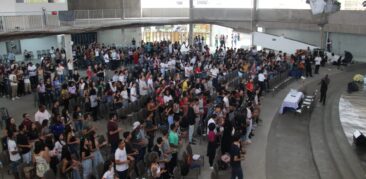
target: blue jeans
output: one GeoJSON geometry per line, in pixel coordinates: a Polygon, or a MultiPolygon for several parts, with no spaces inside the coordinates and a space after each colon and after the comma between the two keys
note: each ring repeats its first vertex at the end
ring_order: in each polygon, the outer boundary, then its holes
{"type": "Polygon", "coordinates": [[[32,154],[30,150],[28,153],[20,155],[22,156],[22,160],[24,164],[25,163],[30,164],[32,160],[32,154]]]}
{"type": "Polygon", "coordinates": [[[241,179],[245,178],[243,176],[243,172],[241,167],[233,167],[232,170],[231,175],[231,179],[237,179],[235,178],[241,179]]]}
{"type": "Polygon", "coordinates": [[[83,178],[85,179],[89,178],[92,173],[93,168],[92,167],[92,160],[90,159],[86,159],[88,160],[84,160],[82,161],[83,173],[83,178]]]}
{"type": "Polygon", "coordinates": [[[94,174],[95,172],[96,176],[99,176],[98,169],[99,168],[97,168],[99,164],[103,164],[104,162],[103,156],[101,154],[100,150],[97,150],[93,152],[94,156],[93,160],[93,164],[94,174]]]}
{"type": "Polygon", "coordinates": [[[83,129],[83,124],[81,120],[75,120],[74,125],[75,123],[75,129],[78,133],[79,132],[83,129]]]}

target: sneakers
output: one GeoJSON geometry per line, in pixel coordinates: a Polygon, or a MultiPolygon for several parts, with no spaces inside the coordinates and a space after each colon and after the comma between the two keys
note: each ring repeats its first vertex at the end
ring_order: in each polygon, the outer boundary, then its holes
{"type": "Polygon", "coordinates": [[[12,100],[13,101],[16,99],[13,97],[12,100]]]}
{"type": "Polygon", "coordinates": [[[20,97],[16,96],[15,99],[20,99],[20,97]]]}
{"type": "Polygon", "coordinates": [[[214,169],[211,165],[210,169],[213,170],[214,169]]]}

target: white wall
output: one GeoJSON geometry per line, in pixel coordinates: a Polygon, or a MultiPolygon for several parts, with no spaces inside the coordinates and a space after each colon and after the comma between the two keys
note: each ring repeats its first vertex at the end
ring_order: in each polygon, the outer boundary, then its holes
{"type": "Polygon", "coordinates": [[[264,48],[267,48],[275,50],[280,51],[280,50],[289,54],[293,54],[295,53],[297,49],[307,49],[307,47],[310,47],[310,49],[317,48],[317,47],[309,45],[310,44],[303,43],[296,41],[291,40],[286,38],[272,35],[258,32],[254,32],[253,35],[254,35],[254,39],[253,44],[257,46],[260,46],[264,48]]]}
{"type": "MultiPolygon", "coordinates": [[[[65,3],[38,3],[34,4],[20,3],[15,3],[15,8],[16,12],[38,12],[36,11],[42,12],[42,8],[45,8],[47,12],[48,11],[57,11],[68,10],[68,7],[67,2],[65,3]]],[[[4,0],[0,0],[2,1],[4,0]]],[[[16,0],[12,0],[14,1],[16,0]]]]}
{"type": "MultiPolygon", "coordinates": [[[[53,45],[56,49],[57,45],[57,40],[56,36],[48,36],[50,37],[36,38],[28,39],[24,39],[20,40],[21,47],[21,51],[24,52],[24,50],[31,51],[32,51],[35,57],[37,56],[37,50],[45,50],[50,49],[53,45]]],[[[6,42],[4,41],[2,42],[0,42],[0,55],[7,54],[6,46],[6,42]]],[[[16,58],[18,60],[23,60],[23,59],[22,55],[17,55],[16,58]]]]}
{"type": "Polygon", "coordinates": [[[142,33],[141,28],[127,28],[125,29],[117,29],[101,31],[98,31],[97,36],[97,40],[99,43],[103,43],[107,45],[115,44],[117,46],[130,46],[131,44],[132,38],[135,38],[136,42],[137,46],[138,45],[142,38],[142,33]]]}
{"type": "Polygon", "coordinates": [[[0,0],[0,13],[3,12],[14,12],[15,10],[15,0],[0,0]]]}
{"type": "Polygon", "coordinates": [[[283,36],[290,39],[297,40],[301,42],[307,43],[315,46],[319,46],[321,42],[320,37],[320,32],[312,31],[291,30],[289,29],[274,29],[266,28],[265,31],[266,33],[279,36],[283,36]]]}
{"type": "Polygon", "coordinates": [[[102,43],[110,45],[110,44],[114,44],[119,45],[122,43],[122,30],[120,29],[114,29],[112,30],[98,31],[97,34],[97,39],[98,43],[102,43]]]}
{"type": "Polygon", "coordinates": [[[366,52],[365,48],[366,36],[341,33],[332,33],[330,34],[330,38],[332,41],[332,52],[333,50],[336,54],[340,54],[343,55],[345,50],[351,52],[356,60],[359,61],[364,61],[365,63],[366,57],[366,52]]]}
{"type": "Polygon", "coordinates": [[[32,51],[35,56],[37,51],[38,50],[45,50],[50,49],[53,45],[53,47],[57,48],[57,37],[55,36],[50,36],[48,37],[39,38],[25,39],[21,40],[21,47],[22,53],[24,50],[31,51],[32,51]]]}

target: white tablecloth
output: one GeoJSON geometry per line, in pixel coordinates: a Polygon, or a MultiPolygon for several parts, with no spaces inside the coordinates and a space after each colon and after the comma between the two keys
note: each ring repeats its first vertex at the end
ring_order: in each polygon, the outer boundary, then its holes
{"type": "Polygon", "coordinates": [[[282,114],[285,107],[290,108],[297,109],[299,107],[299,103],[304,96],[305,95],[301,92],[295,91],[290,91],[285,98],[282,104],[279,112],[281,113],[279,114],[282,114]]]}

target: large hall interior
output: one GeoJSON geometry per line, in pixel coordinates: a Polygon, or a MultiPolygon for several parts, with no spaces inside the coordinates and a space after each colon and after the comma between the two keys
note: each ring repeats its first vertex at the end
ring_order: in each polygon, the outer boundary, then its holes
{"type": "Polygon", "coordinates": [[[366,179],[366,1],[362,0],[101,0],[0,0],[0,178],[5,179],[174,179],[195,178],[228,179],[366,179]]]}

